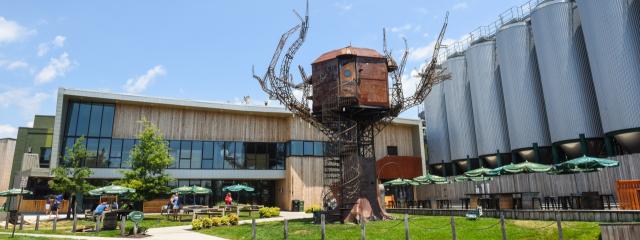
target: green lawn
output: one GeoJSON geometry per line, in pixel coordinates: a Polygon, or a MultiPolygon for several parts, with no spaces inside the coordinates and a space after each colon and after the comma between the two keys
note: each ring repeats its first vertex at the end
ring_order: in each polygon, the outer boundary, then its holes
{"type": "MultiPolygon", "coordinates": [[[[535,240],[554,239],[558,238],[555,222],[541,221],[506,220],[507,239],[528,239],[535,240]]],[[[451,239],[450,217],[410,216],[410,235],[412,239],[451,239]]],[[[501,232],[499,219],[487,218],[471,221],[462,218],[456,218],[456,229],[458,239],[479,239],[484,240],[501,239],[501,232]]],[[[399,220],[380,221],[367,223],[366,230],[368,239],[404,239],[404,224],[398,215],[399,220]]],[[[598,239],[600,232],[598,223],[586,222],[563,222],[564,239],[588,240],[598,239]]],[[[320,225],[311,224],[311,220],[297,220],[289,222],[289,239],[320,239],[320,225]]],[[[232,239],[251,239],[251,225],[241,225],[240,226],[220,227],[202,230],[199,232],[211,235],[232,239]]],[[[326,227],[327,239],[360,239],[360,226],[352,224],[328,224],[326,227]]],[[[272,222],[258,224],[257,233],[257,239],[283,239],[283,222],[272,222]]]]}
{"type": "MultiPolygon", "coordinates": [[[[51,239],[53,238],[37,237],[27,236],[23,236],[15,235],[15,237],[11,239],[11,235],[4,234],[0,234],[0,239],[2,240],[6,239],[17,240],[46,240],[51,239]]],[[[65,240],[62,238],[55,238],[55,240],[65,240]]]]}

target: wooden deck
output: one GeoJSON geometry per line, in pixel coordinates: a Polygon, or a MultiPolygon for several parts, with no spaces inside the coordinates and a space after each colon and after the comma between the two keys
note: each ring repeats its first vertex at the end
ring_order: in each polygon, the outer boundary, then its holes
{"type": "MultiPolygon", "coordinates": [[[[529,220],[554,220],[559,219],[563,221],[579,221],[602,222],[635,222],[640,221],[640,210],[556,210],[558,211],[550,210],[483,210],[483,217],[499,218],[501,213],[508,219],[529,220]]],[[[436,209],[397,208],[386,210],[390,213],[406,213],[414,215],[443,216],[463,216],[470,210],[454,209],[436,209]]]]}

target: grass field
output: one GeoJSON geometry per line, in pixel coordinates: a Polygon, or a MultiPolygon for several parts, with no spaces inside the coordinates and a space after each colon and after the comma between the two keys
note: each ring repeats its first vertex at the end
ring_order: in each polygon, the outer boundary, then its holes
{"type": "MultiPolygon", "coordinates": [[[[506,230],[508,239],[525,239],[536,240],[559,239],[555,222],[543,221],[506,220],[506,230]]],[[[430,216],[411,216],[409,221],[410,235],[412,239],[451,239],[450,217],[430,216]]],[[[456,218],[456,230],[458,239],[479,239],[483,240],[502,239],[499,219],[487,218],[471,221],[464,218],[456,218]]],[[[366,224],[366,234],[368,239],[404,239],[404,224],[399,215],[397,220],[370,222],[366,224]]],[[[598,223],[586,222],[563,222],[564,239],[587,240],[598,239],[600,232],[598,223]]],[[[289,224],[289,239],[320,239],[320,225],[313,224],[310,220],[291,220],[289,224]]],[[[240,226],[220,227],[202,230],[198,232],[231,239],[251,239],[251,225],[241,225],[240,226]]],[[[326,227],[327,239],[360,239],[360,226],[353,224],[328,224],[326,227]]],[[[258,224],[257,233],[257,239],[283,239],[283,222],[271,222],[258,224]]]]}

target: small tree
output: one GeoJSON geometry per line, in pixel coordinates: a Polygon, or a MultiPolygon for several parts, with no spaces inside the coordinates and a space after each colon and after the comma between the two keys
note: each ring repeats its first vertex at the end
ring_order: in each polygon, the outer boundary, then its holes
{"type": "Polygon", "coordinates": [[[162,194],[166,194],[169,190],[168,183],[173,180],[164,170],[172,164],[173,160],[169,152],[168,145],[157,127],[147,120],[143,118],[141,122],[143,129],[138,136],[138,142],[130,152],[130,160],[131,170],[122,171],[124,176],[122,180],[118,181],[118,184],[137,190],[129,196],[133,201],[142,202],[153,199],[162,194]]]}
{"type": "MultiPolygon", "coordinates": [[[[72,147],[66,149],[65,160],[60,166],[53,169],[52,174],[54,178],[47,183],[54,192],[69,194],[69,199],[73,210],[72,212],[75,220],[77,205],[76,201],[79,195],[85,193],[94,188],[87,180],[91,176],[92,172],[89,168],[82,166],[82,162],[87,159],[87,153],[84,141],[84,137],[79,137],[72,147]]],[[[67,214],[67,219],[70,217],[69,210],[67,214]]]]}

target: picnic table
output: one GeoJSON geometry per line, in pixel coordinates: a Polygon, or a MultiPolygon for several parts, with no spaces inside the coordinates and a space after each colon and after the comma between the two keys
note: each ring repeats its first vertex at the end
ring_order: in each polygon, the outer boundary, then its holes
{"type": "Polygon", "coordinates": [[[476,208],[480,205],[486,208],[509,209],[532,209],[534,206],[533,202],[535,198],[540,192],[524,191],[512,192],[486,193],[470,193],[464,194],[470,197],[469,204],[470,209],[476,208]],[[531,201],[524,201],[529,199],[531,201]]]}

